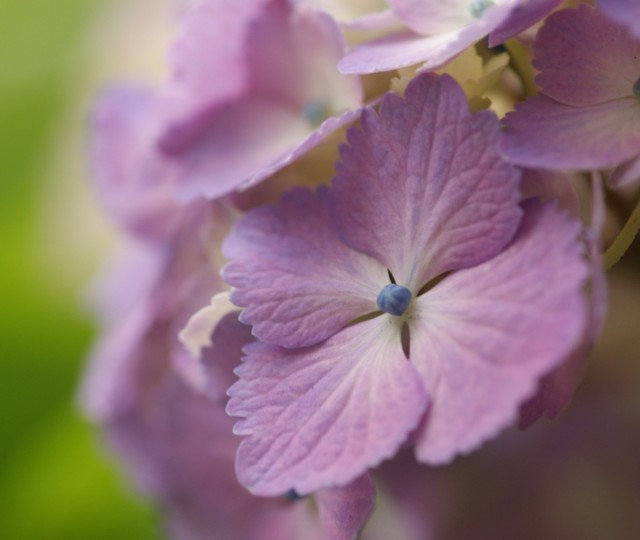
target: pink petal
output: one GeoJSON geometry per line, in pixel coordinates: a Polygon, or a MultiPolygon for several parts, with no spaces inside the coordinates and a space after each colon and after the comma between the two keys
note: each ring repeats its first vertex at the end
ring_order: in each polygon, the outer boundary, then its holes
{"type": "Polygon", "coordinates": [[[587,271],[579,239],[579,225],[550,203],[542,204],[531,201],[525,204],[525,216],[518,234],[508,248],[493,259],[478,266],[452,274],[416,301],[414,319],[409,322],[411,333],[411,361],[420,372],[432,398],[432,404],[427,419],[418,437],[416,452],[420,461],[435,464],[449,462],[456,454],[468,452],[516,420],[519,405],[533,393],[540,377],[563,361],[582,338],[586,321],[586,308],[582,290],[587,271]]]}
{"type": "Polygon", "coordinates": [[[612,172],[608,182],[612,188],[616,189],[639,183],[640,183],[640,152],[638,157],[633,158],[627,162],[620,165],[612,172]]]}
{"type": "Polygon", "coordinates": [[[348,327],[319,346],[306,349],[287,350],[261,343],[252,344],[246,348],[247,360],[236,372],[241,380],[230,388],[229,414],[245,418],[236,424],[235,433],[246,436],[242,442],[237,457],[237,474],[241,482],[255,494],[274,495],[293,489],[302,494],[324,487],[344,485],[395,453],[418,423],[427,405],[427,398],[415,371],[402,352],[399,325],[387,315],[348,327]]]}
{"type": "Polygon", "coordinates": [[[518,105],[515,112],[508,114],[504,121],[506,128],[503,132],[502,148],[509,159],[518,164],[526,167],[552,169],[591,169],[611,167],[638,154],[640,147],[640,101],[633,97],[618,99],[598,105],[582,107],[573,107],[561,104],[539,94],[518,105]]]}
{"type": "Polygon", "coordinates": [[[515,6],[515,1],[508,1],[503,4],[490,9],[479,19],[475,19],[470,23],[444,32],[426,36],[408,31],[396,33],[363,44],[356,47],[340,60],[337,67],[341,73],[358,73],[362,74],[392,70],[424,62],[424,69],[434,70],[440,67],[495,29],[509,14],[515,6]]]}
{"type": "Polygon", "coordinates": [[[407,88],[404,101],[396,95],[388,95],[383,101],[378,114],[368,109],[362,119],[362,130],[351,130],[348,136],[350,145],[342,148],[342,162],[337,165],[338,174],[330,194],[333,214],[342,238],[354,248],[375,257],[391,271],[398,283],[412,289],[414,293],[430,279],[447,271],[476,264],[498,253],[515,233],[520,217],[517,188],[518,172],[503,161],[498,151],[498,124],[494,115],[488,111],[471,116],[464,94],[449,76],[424,75],[414,80],[407,88]]]}
{"type": "Polygon", "coordinates": [[[636,36],[640,38],[640,4],[635,0],[598,0],[597,7],[608,16],[621,24],[629,26],[631,30],[636,36]]]}
{"type": "Polygon", "coordinates": [[[156,123],[159,112],[158,98],[151,90],[144,88],[118,88],[105,93],[96,105],[92,118],[90,148],[93,182],[99,199],[111,217],[128,231],[147,239],[156,240],[164,238],[176,227],[181,210],[173,195],[174,189],[175,168],[154,150],[154,142],[158,128],[156,123]]]}
{"type": "Polygon", "coordinates": [[[494,47],[517,35],[526,30],[544,17],[552,10],[562,3],[562,0],[529,0],[524,3],[517,6],[506,20],[497,27],[489,36],[488,43],[489,47],[494,47]]]}
{"type": "Polygon", "coordinates": [[[584,372],[586,363],[593,346],[603,327],[608,304],[607,282],[601,255],[602,248],[600,238],[605,216],[604,194],[601,179],[594,176],[593,181],[591,222],[585,233],[585,239],[589,264],[589,305],[587,325],[581,340],[566,361],[542,379],[537,394],[521,407],[519,425],[526,428],[543,415],[551,419],[559,415],[569,404],[584,372]]]}
{"type": "Polygon", "coordinates": [[[376,489],[372,478],[369,474],[365,474],[344,487],[321,490],[317,492],[316,499],[324,532],[327,538],[334,540],[352,540],[356,538],[372,511],[375,500],[376,489]]]}
{"type": "Polygon", "coordinates": [[[227,31],[209,35],[203,26],[209,19],[197,20],[198,10],[194,8],[195,18],[187,18],[184,37],[187,61],[205,54],[212,48],[223,53],[195,65],[186,77],[177,76],[166,97],[167,121],[158,143],[163,153],[178,164],[181,172],[179,194],[186,201],[202,196],[214,198],[266,178],[315,146],[331,133],[357,118],[362,99],[362,90],[358,78],[341,76],[334,67],[346,48],[337,25],[325,14],[310,12],[296,13],[285,0],[252,1],[247,9],[237,7],[233,2],[221,9],[224,16],[239,12],[227,38],[227,31]],[[201,88],[218,87],[218,80],[225,80],[228,70],[235,84],[222,83],[222,90],[205,91],[201,88]],[[194,26],[194,35],[189,37],[190,26],[194,26]]]}
{"type": "Polygon", "coordinates": [[[286,194],[279,205],[261,207],[249,212],[238,223],[234,231],[224,244],[224,252],[231,261],[223,270],[222,275],[226,282],[235,288],[231,297],[232,302],[244,309],[240,317],[243,322],[254,325],[254,335],[264,341],[286,347],[297,347],[311,345],[322,341],[342,328],[355,318],[377,310],[376,298],[382,287],[388,280],[386,269],[376,261],[351,249],[340,241],[332,227],[327,205],[327,187],[322,187],[315,194],[299,188],[286,194]]]}
{"type": "Polygon", "coordinates": [[[576,106],[593,105],[620,98],[633,96],[632,87],[640,75],[640,40],[632,38],[627,29],[612,22],[598,11],[583,4],[578,10],[568,9],[559,11],[550,16],[538,33],[534,49],[534,66],[541,71],[536,80],[544,94],[560,102],[576,106]]]}

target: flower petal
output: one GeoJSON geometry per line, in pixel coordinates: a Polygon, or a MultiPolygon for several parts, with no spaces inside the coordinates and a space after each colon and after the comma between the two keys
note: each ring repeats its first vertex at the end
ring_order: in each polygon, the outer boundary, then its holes
{"type": "Polygon", "coordinates": [[[411,334],[411,360],[422,375],[432,400],[430,411],[423,427],[418,435],[416,452],[419,460],[433,464],[448,462],[457,454],[470,451],[514,421],[521,403],[533,394],[540,376],[561,363],[581,339],[586,321],[586,308],[582,290],[587,270],[578,236],[580,228],[577,222],[569,218],[554,205],[529,201],[524,204],[525,216],[518,234],[508,248],[493,259],[482,264],[450,275],[416,301],[415,320],[409,322],[411,334]]]}
{"type": "Polygon", "coordinates": [[[540,20],[556,7],[561,4],[562,0],[529,0],[524,3],[520,3],[511,13],[508,18],[501,23],[489,36],[488,43],[489,47],[495,47],[503,43],[507,40],[526,30],[540,20]]]}
{"type": "Polygon", "coordinates": [[[365,474],[346,486],[338,488],[332,488],[318,491],[316,497],[322,528],[327,538],[334,540],[354,540],[364,525],[372,510],[375,501],[376,489],[372,478],[369,474],[365,474]]]}
{"type": "Polygon", "coordinates": [[[235,288],[231,297],[232,302],[242,308],[241,321],[254,325],[254,335],[266,342],[286,347],[297,347],[315,344],[327,338],[356,318],[377,310],[376,298],[382,287],[388,280],[386,269],[376,261],[351,249],[340,241],[331,225],[327,204],[327,187],[321,187],[315,194],[299,188],[284,195],[280,204],[260,207],[247,213],[239,222],[222,248],[231,262],[223,269],[222,275],[226,282],[235,288]]]}
{"type": "Polygon", "coordinates": [[[517,184],[519,176],[515,169],[503,161],[498,151],[498,124],[494,114],[485,111],[471,116],[463,92],[450,77],[427,74],[416,78],[407,88],[404,101],[395,95],[385,96],[378,114],[369,109],[362,118],[362,130],[351,130],[348,136],[350,145],[342,148],[342,162],[337,165],[338,175],[330,192],[332,213],[343,240],[354,248],[374,257],[391,270],[398,284],[408,287],[414,292],[432,278],[446,271],[474,265],[498,253],[515,233],[521,214],[518,204],[517,184]]]}
{"type": "Polygon", "coordinates": [[[341,59],[337,66],[341,73],[358,73],[362,74],[392,70],[424,62],[424,69],[432,70],[437,69],[489,33],[508,17],[515,5],[515,1],[508,1],[501,5],[490,9],[480,18],[468,24],[444,32],[426,36],[407,31],[392,34],[357,46],[341,59]]]}
{"type": "Polygon", "coordinates": [[[246,418],[236,423],[235,432],[246,437],[241,443],[236,462],[238,479],[255,494],[274,495],[293,489],[302,495],[320,488],[345,484],[394,454],[415,427],[425,411],[427,398],[416,372],[402,352],[399,324],[387,315],[348,327],[322,344],[313,348],[288,350],[258,342],[246,347],[247,359],[236,371],[240,379],[229,391],[231,398],[227,409],[229,414],[246,418]]]}
{"type": "Polygon", "coordinates": [[[538,95],[518,105],[515,112],[508,114],[504,121],[506,128],[503,132],[502,148],[510,160],[525,167],[549,169],[594,169],[614,166],[638,154],[640,147],[640,101],[633,97],[616,100],[597,105],[584,107],[573,107],[561,104],[543,95],[538,95]]]}
{"type": "Polygon", "coordinates": [[[578,10],[568,9],[559,11],[550,16],[538,33],[534,49],[534,66],[541,71],[536,80],[544,94],[562,103],[577,106],[593,105],[615,99],[633,96],[633,85],[640,75],[640,40],[633,38],[627,29],[611,21],[598,11],[583,4],[578,10]]]}
{"type": "Polygon", "coordinates": [[[631,30],[636,36],[640,38],[640,4],[635,0],[598,0],[597,7],[608,16],[612,19],[622,24],[629,26],[631,30]]]}

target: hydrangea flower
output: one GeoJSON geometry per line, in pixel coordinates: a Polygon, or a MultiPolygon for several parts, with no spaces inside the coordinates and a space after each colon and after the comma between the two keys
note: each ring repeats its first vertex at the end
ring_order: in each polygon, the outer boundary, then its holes
{"type": "Polygon", "coordinates": [[[356,119],[362,104],[362,90],[358,77],[340,75],[334,67],[345,50],[344,40],[335,22],[326,14],[305,10],[296,12],[287,0],[199,0],[186,14],[181,34],[174,47],[172,56],[173,78],[163,91],[165,112],[164,128],[159,137],[159,148],[165,156],[173,159],[180,168],[179,195],[187,201],[202,195],[214,198],[263,179],[290,163],[322,141],[327,135],[356,119]]]}
{"type": "Polygon", "coordinates": [[[489,46],[495,46],[531,26],[559,4],[561,0],[457,0],[444,2],[436,0],[389,0],[388,4],[395,15],[390,21],[389,35],[363,43],[352,50],[339,62],[339,70],[344,73],[368,73],[392,70],[424,62],[424,69],[433,70],[441,66],[484,37],[489,35],[489,46]],[[397,30],[396,17],[405,27],[397,30]]]}
{"type": "MultiPolygon", "coordinates": [[[[629,162],[633,164],[640,156],[640,39],[633,37],[627,28],[611,21],[597,10],[583,4],[577,9],[562,10],[551,15],[539,32],[534,47],[534,66],[541,71],[536,80],[542,92],[518,105],[515,112],[505,117],[504,150],[510,159],[523,166],[550,169],[590,169],[612,167],[629,162]]],[[[627,176],[632,180],[634,175],[631,171],[627,176]]]]}
{"type": "Polygon", "coordinates": [[[404,100],[392,94],[384,98],[378,114],[368,109],[362,115],[362,130],[351,130],[332,188],[290,191],[278,205],[256,208],[241,219],[222,248],[230,260],[222,276],[233,288],[232,301],[242,308],[241,320],[252,325],[258,341],[246,346],[244,363],[236,370],[240,380],[230,388],[229,414],[241,417],[234,431],[244,437],[236,457],[239,480],[256,494],[273,495],[292,488],[303,494],[324,486],[343,485],[395,454],[403,444],[413,443],[418,461],[437,465],[473,449],[516,419],[519,405],[534,393],[539,378],[561,363],[581,339],[585,325],[585,302],[581,291],[586,275],[578,224],[552,204],[531,202],[518,206],[518,172],[502,160],[498,148],[499,129],[496,117],[486,110],[471,116],[462,91],[450,77],[419,76],[407,87],[404,100]]]}

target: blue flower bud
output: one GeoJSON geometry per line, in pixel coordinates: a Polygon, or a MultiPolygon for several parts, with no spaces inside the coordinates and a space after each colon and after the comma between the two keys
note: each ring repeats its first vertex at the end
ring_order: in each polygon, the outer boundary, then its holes
{"type": "Polygon", "coordinates": [[[376,301],[379,308],[385,312],[395,316],[400,316],[404,314],[412,300],[412,295],[410,290],[406,287],[391,283],[385,286],[378,295],[376,301]]]}
{"type": "Polygon", "coordinates": [[[489,0],[472,0],[470,7],[470,11],[471,15],[475,18],[480,18],[484,13],[487,9],[495,5],[493,1],[489,0]]]}

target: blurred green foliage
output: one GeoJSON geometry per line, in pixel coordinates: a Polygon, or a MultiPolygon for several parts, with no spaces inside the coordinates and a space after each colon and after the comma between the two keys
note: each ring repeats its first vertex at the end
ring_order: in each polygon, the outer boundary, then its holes
{"type": "Polygon", "coordinates": [[[36,263],[34,243],[38,202],[46,176],[42,171],[71,76],[77,68],[78,51],[89,20],[101,6],[98,0],[1,0],[0,5],[0,369],[0,538],[7,540],[144,539],[158,537],[156,519],[148,505],[131,494],[116,468],[101,454],[98,434],[82,419],[75,402],[76,388],[92,336],[92,325],[78,309],[78,291],[60,291],[48,278],[47,269],[36,263]]]}

